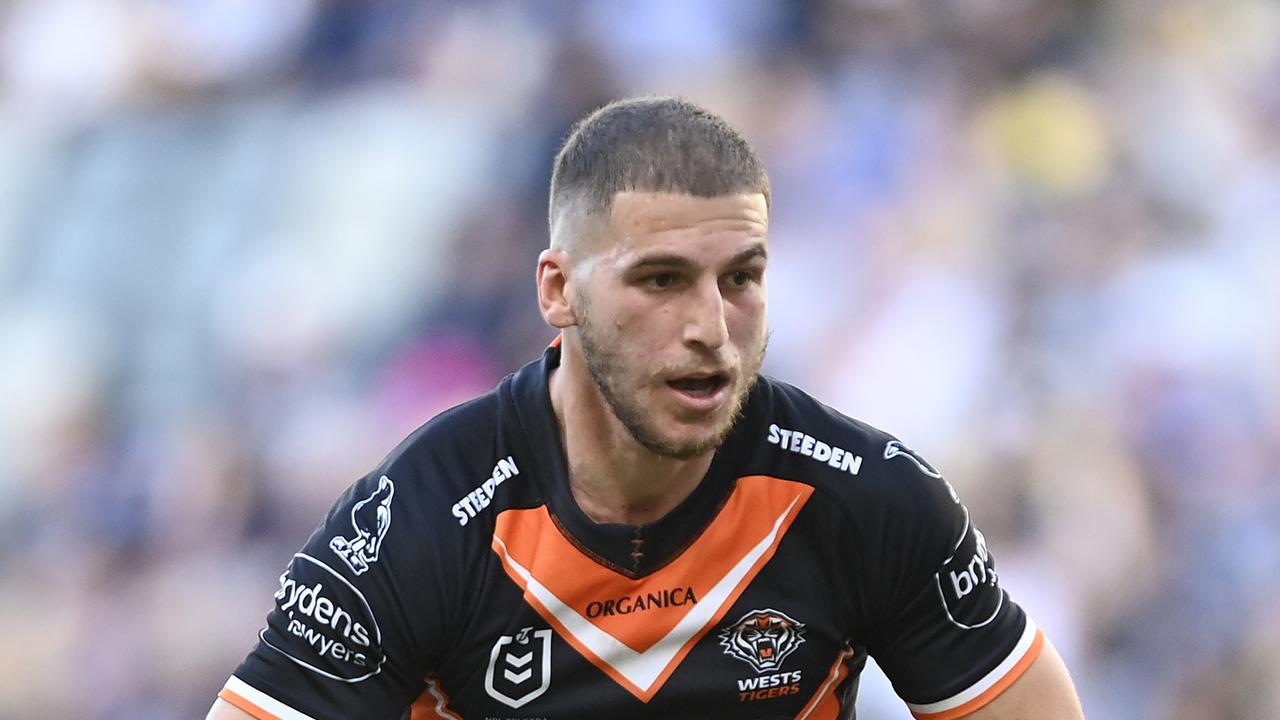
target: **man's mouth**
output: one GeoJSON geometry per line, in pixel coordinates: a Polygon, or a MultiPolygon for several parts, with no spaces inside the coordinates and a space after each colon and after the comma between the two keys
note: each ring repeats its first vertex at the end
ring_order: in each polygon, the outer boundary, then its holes
{"type": "Polygon", "coordinates": [[[711,373],[709,374],[696,374],[668,380],[667,384],[674,389],[693,397],[711,397],[720,391],[728,382],[728,375],[720,373],[711,373]]]}

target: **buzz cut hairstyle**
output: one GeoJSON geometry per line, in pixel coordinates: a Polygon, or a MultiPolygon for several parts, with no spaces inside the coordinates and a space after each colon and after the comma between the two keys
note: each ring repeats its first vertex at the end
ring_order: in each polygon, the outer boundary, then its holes
{"type": "Polygon", "coordinates": [[[770,185],[764,166],[746,139],[722,118],[694,103],[676,97],[641,97],[613,101],[577,121],[554,159],[548,212],[553,244],[557,216],[572,204],[573,211],[587,215],[608,215],[615,194],[626,191],[678,193],[707,198],[737,193],[763,193],[767,208],[771,201],[770,185]]]}

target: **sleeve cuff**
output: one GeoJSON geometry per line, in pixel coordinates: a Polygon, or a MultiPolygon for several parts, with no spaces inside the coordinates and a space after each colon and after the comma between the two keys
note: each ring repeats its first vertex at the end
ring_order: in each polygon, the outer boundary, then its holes
{"type": "Polygon", "coordinates": [[[284,703],[253,687],[239,678],[231,676],[219,693],[218,697],[252,716],[257,720],[316,720],[313,718],[296,710],[284,703]]]}
{"type": "Polygon", "coordinates": [[[1011,652],[996,668],[967,688],[949,698],[928,704],[907,704],[913,716],[919,720],[952,720],[971,714],[996,698],[1017,680],[1038,657],[1044,644],[1043,633],[1028,616],[1022,636],[1011,652]]]}

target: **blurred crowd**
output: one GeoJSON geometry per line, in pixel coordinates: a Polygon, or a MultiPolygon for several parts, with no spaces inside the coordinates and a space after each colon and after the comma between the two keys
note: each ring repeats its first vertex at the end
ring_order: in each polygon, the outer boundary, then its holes
{"type": "MultiPolygon", "coordinates": [[[[11,0],[0,5],[0,647],[0,718],[136,720],[201,717],[265,619],[280,570],[339,492],[431,414],[482,391],[539,353],[552,336],[535,309],[532,268],[544,244],[549,161],[574,118],[612,98],[639,93],[683,94],[727,116],[761,151],[773,180],[769,372],[901,437],[950,476],[986,533],[1006,586],[1048,632],[1071,666],[1089,717],[1106,720],[1274,719],[1280,716],[1280,134],[1280,5],[1270,0],[785,0],[509,1],[11,0]]],[[[886,682],[869,675],[859,718],[908,718],[886,682]]]]}

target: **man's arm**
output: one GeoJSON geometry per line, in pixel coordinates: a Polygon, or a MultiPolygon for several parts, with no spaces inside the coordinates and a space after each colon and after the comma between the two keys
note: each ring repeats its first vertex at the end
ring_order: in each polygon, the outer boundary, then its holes
{"type": "Polygon", "coordinates": [[[1067,669],[1058,653],[1046,639],[1039,655],[1023,675],[990,703],[968,716],[966,720],[1084,720],[1083,712],[1067,669]]]}
{"type": "Polygon", "coordinates": [[[226,704],[216,702],[207,717],[216,720],[245,720],[250,717],[296,720],[312,717],[355,717],[384,720],[397,720],[422,691],[421,680],[439,648],[451,647],[455,624],[446,620],[458,611],[448,588],[456,588],[458,538],[442,532],[459,526],[432,522],[430,515],[442,506],[436,494],[423,489],[412,468],[400,468],[398,457],[348,488],[279,577],[272,607],[254,648],[217,693],[226,704]],[[382,509],[374,518],[366,517],[359,510],[375,505],[382,509]],[[403,481],[397,493],[393,475],[403,481]]]}
{"type": "Polygon", "coordinates": [[[223,700],[219,697],[214,703],[205,720],[256,720],[253,716],[223,700]]]}

